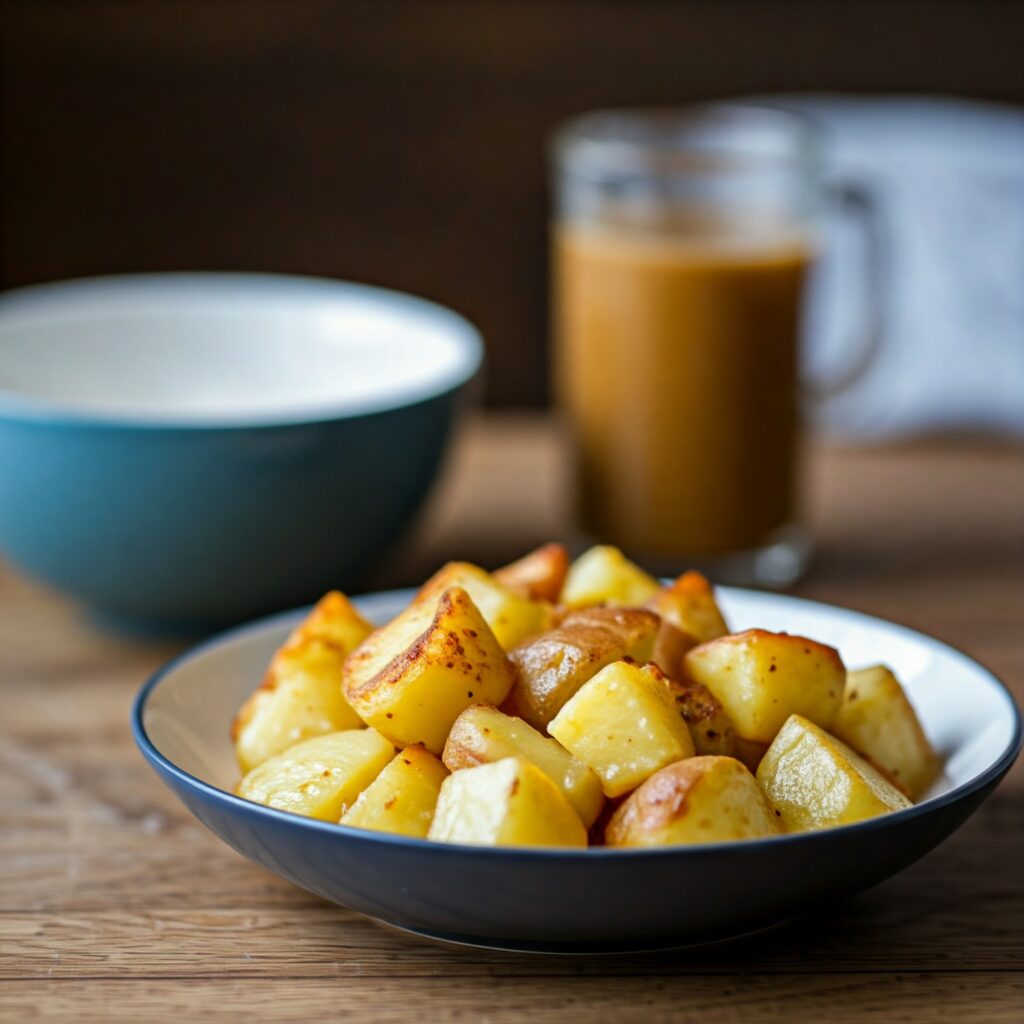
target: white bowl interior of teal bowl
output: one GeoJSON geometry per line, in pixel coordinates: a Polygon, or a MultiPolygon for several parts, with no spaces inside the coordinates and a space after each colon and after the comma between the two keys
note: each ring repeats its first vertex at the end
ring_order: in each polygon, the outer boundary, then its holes
{"type": "MultiPolygon", "coordinates": [[[[795,598],[723,587],[719,592],[724,613],[734,631],[756,627],[805,635],[836,647],[850,669],[883,662],[893,669],[905,686],[929,738],[945,759],[944,772],[926,798],[934,798],[968,783],[999,761],[1013,743],[1016,714],[1009,694],[985,668],[944,643],[901,626],[855,612],[795,598]]],[[[259,683],[271,655],[302,615],[289,613],[242,628],[206,643],[174,664],[154,685],[143,708],[143,726],[150,741],[169,762],[200,780],[220,789],[232,790],[240,778],[229,736],[230,723],[238,707],[259,683]]],[[[372,621],[383,623],[403,608],[412,594],[411,590],[366,596],[356,602],[372,621]]]]}
{"type": "Polygon", "coordinates": [[[197,273],[136,275],[88,279],[18,289],[0,295],[0,411],[170,425],[261,425],[352,416],[404,406],[447,392],[472,377],[481,362],[482,346],[478,333],[466,320],[441,306],[397,292],[345,282],[275,275],[197,273]]]}

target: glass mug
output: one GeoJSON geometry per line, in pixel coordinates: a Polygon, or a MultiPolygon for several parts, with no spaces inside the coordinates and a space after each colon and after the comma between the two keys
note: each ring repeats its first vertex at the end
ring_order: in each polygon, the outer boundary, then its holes
{"type": "Polygon", "coordinates": [[[556,201],[553,231],[553,283],[556,392],[573,441],[577,519],[585,537],[617,545],[652,569],[667,572],[698,566],[723,581],[777,587],[794,582],[806,568],[811,545],[800,515],[800,440],[805,399],[835,393],[859,378],[879,345],[878,234],[868,195],[855,187],[825,187],[815,133],[802,117],[767,108],[707,104],[689,109],[595,112],[570,121],[555,137],[556,201]],[[859,217],[867,236],[867,319],[859,352],[843,373],[829,383],[801,384],[799,372],[801,321],[824,212],[837,203],[859,217]]]}

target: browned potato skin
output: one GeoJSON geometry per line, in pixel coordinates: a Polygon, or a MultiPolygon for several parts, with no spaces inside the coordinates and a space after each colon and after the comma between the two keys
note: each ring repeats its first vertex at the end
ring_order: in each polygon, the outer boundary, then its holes
{"type": "Polygon", "coordinates": [[[662,616],[651,660],[669,677],[679,679],[685,677],[685,655],[697,645],[697,641],[690,635],[684,632],[662,616]]]}
{"type": "MultiPolygon", "coordinates": [[[[611,817],[605,832],[605,845],[612,847],[648,845],[636,842],[636,835],[657,835],[691,813],[690,799],[703,779],[705,769],[717,762],[717,758],[696,756],[672,764],[658,771],[627,797],[611,817]]],[[[763,834],[774,834],[779,830],[765,801],[763,811],[763,834]]],[[[760,804],[765,799],[751,776],[751,791],[760,804]]],[[[734,759],[730,759],[736,769],[745,775],[734,759]]]]}
{"type": "Polygon", "coordinates": [[[682,632],[692,637],[695,644],[707,642],[727,634],[729,630],[715,599],[713,587],[703,575],[695,571],[688,571],[652,597],[646,605],[682,632]]]}
{"type": "Polygon", "coordinates": [[[625,845],[627,837],[635,828],[644,831],[658,831],[686,812],[686,799],[690,788],[700,777],[696,774],[690,776],[685,769],[686,761],[679,761],[655,773],[633,792],[624,798],[609,819],[605,830],[604,845],[613,847],[625,845]]]}
{"type": "Polygon", "coordinates": [[[608,664],[631,657],[640,664],[648,661],[659,627],[657,614],[640,609],[598,607],[569,612],[558,627],[515,648],[508,654],[516,672],[516,681],[503,709],[543,731],[564,705],[587,681],[608,664]]]}
{"type": "Polygon", "coordinates": [[[668,677],[667,681],[676,705],[690,730],[696,755],[725,756],[736,757],[737,740],[733,726],[721,704],[705,686],[688,678],[677,678],[668,677]]]}
{"type": "Polygon", "coordinates": [[[531,552],[508,565],[494,571],[492,575],[503,585],[527,598],[557,603],[570,562],[568,551],[564,545],[559,543],[549,543],[531,552]]]}

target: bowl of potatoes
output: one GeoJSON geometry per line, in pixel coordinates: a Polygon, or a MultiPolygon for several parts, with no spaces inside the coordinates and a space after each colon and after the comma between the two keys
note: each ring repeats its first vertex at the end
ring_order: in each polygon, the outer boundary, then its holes
{"type": "Polygon", "coordinates": [[[132,727],[143,755],[196,817],[241,854],[299,886],[398,928],[445,941],[530,951],[595,953],[676,947],[726,939],[777,924],[809,906],[872,886],[915,861],[952,833],[998,784],[1021,748],[1021,717],[1009,693],[989,671],[948,645],[903,627],[855,612],[790,597],[711,585],[698,573],[657,581],[610,546],[596,546],[572,561],[560,544],[549,544],[494,572],[460,561],[444,566],[419,589],[353,598],[330,592],[314,606],[228,631],[185,653],[146,682],[135,703],[132,727]]]}

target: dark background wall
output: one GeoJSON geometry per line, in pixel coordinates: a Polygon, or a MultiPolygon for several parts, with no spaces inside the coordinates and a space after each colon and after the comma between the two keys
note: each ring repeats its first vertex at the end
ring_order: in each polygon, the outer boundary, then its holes
{"type": "Polygon", "coordinates": [[[88,274],[161,269],[256,269],[332,275],[385,284],[436,298],[471,316],[484,330],[491,350],[490,399],[497,403],[537,403],[545,398],[545,139],[556,120],[581,109],[612,103],[660,103],[767,90],[837,90],[953,93],[1024,103],[1024,3],[885,0],[614,0],[292,0],[3,1],[0,82],[0,286],[88,274]]]}

